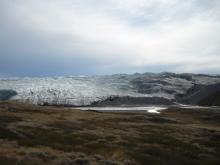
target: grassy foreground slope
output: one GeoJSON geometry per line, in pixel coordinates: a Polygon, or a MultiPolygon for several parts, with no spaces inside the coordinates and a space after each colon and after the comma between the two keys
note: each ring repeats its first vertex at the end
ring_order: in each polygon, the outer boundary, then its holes
{"type": "Polygon", "coordinates": [[[194,164],[205,165],[220,164],[220,111],[214,110],[212,111],[204,109],[199,110],[174,108],[164,111],[160,114],[138,113],[104,113],[93,111],[83,111],[67,109],[55,107],[43,107],[12,102],[0,102],[0,164],[19,165],[27,165],[31,164],[42,165],[46,164],[69,165],[118,165],[122,164],[127,165],[155,165],[159,164],[178,165],[184,164],[187,165],[194,164]]]}

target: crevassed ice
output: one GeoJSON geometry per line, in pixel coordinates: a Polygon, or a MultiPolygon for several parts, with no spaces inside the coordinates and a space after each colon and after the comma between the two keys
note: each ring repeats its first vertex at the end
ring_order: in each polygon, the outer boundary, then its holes
{"type": "Polygon", "coordinates": [[[125,90],[122,88],[124,83],[116,82],[112,82],[108,83],[95,77],[58,77],[52,78],[14,78],[4,79],[0,80],[0,89],[10,89],[14,90],[19,94],[12,98],[24,101],[29,101],[36,104],[41,104],[47,102],[57,104],[66,104],[83,105],[87,105],[93,102],[107,97],[113,95],[125,96],[126,95],[137,96],[141,95],[132,90],[132,87],[127,86],[125,90]]]}
{"type": "Polygon", "coordinates": [[[132,75],[122,75],[100,76],[80,76],[58,77],[30,78],[0,78],[0,89],[10,89],[14,90],[19,94],[12,98],[15,99],[26,102],[27,101],[37,104],[41,104],[45,102],[56,104],[88,105],[95,101],[101,100],[106,98],[110,96],[122,96],[145,97],[151,97],[156,96],[171,99],[175,97],[175,94],[184,94],[186,90],[193,86],[193,83],[208,84],[220,82],[220,78],[214,78],[198,76],[193,76],[193,81],[182,78],[169,76],[164,78],[162,75],[148,74],[150,75],[142,74],[132,75]],[[142,85],[144,89],[148,87],[147,92],[140,92],[142,85]],[[135,81],[142,84],[135,84],[131,81],[135,81]],[[175,92],[168,92],[173,91],[175,92]]]}

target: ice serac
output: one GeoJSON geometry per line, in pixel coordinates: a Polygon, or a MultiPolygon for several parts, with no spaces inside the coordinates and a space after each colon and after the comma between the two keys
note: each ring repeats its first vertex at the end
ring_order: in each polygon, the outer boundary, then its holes
{"type": "Polygon", "coordinates": [[[26,102],[30,102],[36,104],[52,104],[73,105],[77,106],[86,105],[90,105],[95,102],[101,102],[111,97],[123,101],[127,104],[127,100],[141,102],[140,100],[148,100],[148,102],[155,102],[152,100],[156,100],[160,103],[163,100],[168,103],[168,102],[183,98],[187,95],[197,91],[206,86],[218,83],[220,83],[220,76],[215,76],[196,74],[185,74],[163,73],[156,74],[154,73],[148,73],[140,74],[136,73],[131,75],[125,74],[121,74],[101,76],[79,76],[57,77],[31,78],[27,77],[23,78],[0,78],[0,90],[13,90],[18,94],[10,98],[26,102]]]}

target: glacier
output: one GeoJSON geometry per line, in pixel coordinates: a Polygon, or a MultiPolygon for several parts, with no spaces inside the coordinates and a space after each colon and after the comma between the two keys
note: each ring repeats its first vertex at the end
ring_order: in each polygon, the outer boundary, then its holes
{"type": "Polygon", "coordinates": [[[111,96],[117,96],[146,97],[162,97],[168,99],[174,99],[178,96],[186,94],[190,89],[197,85],[203,86],[218,83],[220,83],[220,76],[215,76],[196,74],[180,74],[170,73],[164,72],[166,73],[160,73],[126,74],[105,75],[99,76],[74,76],[52,77],[12,77],[0,78],[0,90],[11,90],[16,91],[17,95],[14,96],[10,99],[15,100],[23,102],[28,102],[36,104],[44,104],[46,103],[51,104],[62,105],[66,104],[70,105],[79,106],[89,105],[93,102],[103,100],[111,96]]]}

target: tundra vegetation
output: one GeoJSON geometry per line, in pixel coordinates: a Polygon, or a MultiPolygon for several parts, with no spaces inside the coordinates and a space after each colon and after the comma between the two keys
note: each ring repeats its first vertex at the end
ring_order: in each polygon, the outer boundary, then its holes
{"type": "Polygon", "coordinates": [[[9,101],[2,101],[0,104],[0,165],[27,165],[31,164],[42,165],[46,164],[67,165],[145,165],[149,164],[160,165],[167,164],[171,165],[182,164],[193,165],[197,164],[202,165],[220,164],[220,110],[171,108],[163,111],[159,114],[154,114],[143,112],[109,112],[87,111],[74,110],[60,107],[44,106],[25,104],[9,101]]]}

